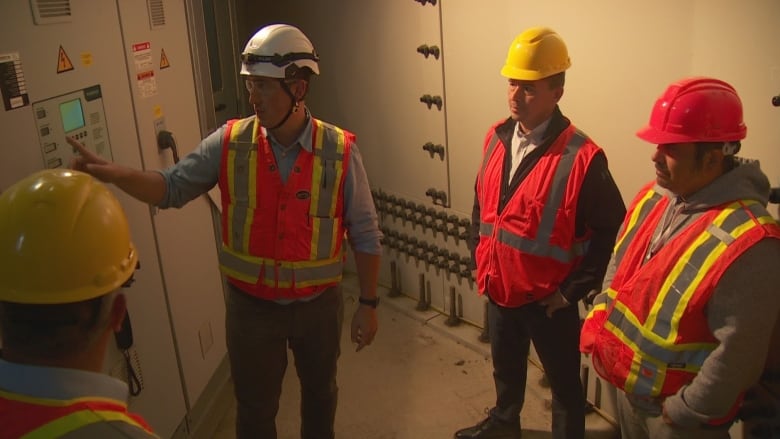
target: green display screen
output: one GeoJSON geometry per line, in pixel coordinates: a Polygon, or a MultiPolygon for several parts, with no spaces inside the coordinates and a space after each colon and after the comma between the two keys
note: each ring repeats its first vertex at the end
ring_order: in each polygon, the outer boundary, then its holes
{"type": "Polygon", "coordinates": [[[65,133],[84,127],[85,123],[82,107],[80,99],[75,99],[60,104],[59,108],[60,108],[61,117],[63,124],[63,128],[65,133]]]}

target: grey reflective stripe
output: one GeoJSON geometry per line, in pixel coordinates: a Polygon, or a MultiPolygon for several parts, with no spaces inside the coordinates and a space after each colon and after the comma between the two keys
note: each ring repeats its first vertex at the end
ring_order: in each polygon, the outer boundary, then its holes
{"type": "Polygon", "coordinates": [[[346,150],[346,135],[343,131],[321,121],[315,120],[318,125],[318,135],[322,136],[321,146],[314,145],[315,163],[321,166],[321,182],[312,181],[312,186],[319,184],[316,210],[318,237],[318,241],[311,244],[316,247],[316,259],[324,259],[332,257],[331,250],[333,246],[335,221],[334,217],[340,217],[338,213],[333,213],[335,208],[334,203],[338,204],[339,174],[340,169],[342,177],[345,170],[343,150],[346,150]]]}
{"type": "Polygon", "coordinates": [[[586,245],[582,243],[573,243],[572,247],[569,251],[558,246],[550,245],[549,240],[545,243],[540,242],[539,238],[532,240],[513,234],[505,230],[500,229],[497,235],[497,240],[524,253],[531,254],[536,256],[550,258],[564,263],[568,263],[585,253],[586,245]]]}
{"type": "MultiPolygon", "coordinates": [[[[686,292],[690,289],[698,276],[703,276],[702,270],[706,261],[721,243],[729,245],[729,242],[725,242],[716,235],[709,234],[705,241],[696,248],[679,274],[674,280],[668,291],[663,292],[663,301],[652,331],[664,339],[668,338],[672,330],[672,323],[677,326],[679,317],[675,318],[675,310],[680,304],[680,300],[687,296],[686,292]]],[[[722,234],[730,235],[739,227],[752,218],[741,208],[737,208],[727,216],[720,227],[714,224],[709,227],[721,228],[722,234]]]]}
{"type": "MultiPolygon", "coordinates": [[[[338,151],[339,143],[339,135],[337,131],[321,123],[319,130],[322,130],[323,140],[321,149],[315,148],[314,153],[319,158],[322,168],[321,182],[312,182],[312,185],[320,184],[320,192],[316,215],[322,217],[330,216],[332,204],[331,203],[334,198],[334,194],[338,186],[336,179],[337,173],[337,165],[343,169],[343,153],[338,151]]],[[[341,139],[342,142],[346,142],[346,139],[341,139]]]]}
{"type": "Polygon", "coordinates": [[[340,276],[343,271],[343,264],[341,256],[334,257],[331,262],[319,263],[315,266],[305,266],[301,264],[311,264],[307,261],[301,262],[289,262],[275,261],[271,259],[259,258],[254,262],[249,262],[236,255],[232,254],[223,247],[219,255],[220,265],[246,277],[259,280],[260,272],[264,273],[261,283],[265,285],[274,287],[281,286],[292,286],[293,281],[297,285],[304,283],[315,285],[329,281],[340,276]],[[264,265],[267,269],[261,270],[264,265]]]}
{"type": "Polygon", "coordinates": [[[652,386],[657,382],[659,372],[654,364],[645,358],[641,358],[639,366],[641,371],[642,379],[636,381],[631,392],[632,395],[647,396],[656,396],[652,386]]]}
{"type": "Polygon", "coordinates": [[[577,129],[566,146],[553,176],[553,182],[548,197],[544,204],[544,208],[537,231],[536,241],[546,243],[550,242],[557,212],[561,205],[566,190],[567,182],[571,173],[572,168],[578,152],[584,144],[586,140],[586,135],[577,129]]]}
{"type": "Polygon", "coordinates": [[[714,236],[718,239],[723,242],[727,245],[729,245],[735,241],[735,238],[719,227],[713,224],[710,224],[707,229],[707,232],[714,236]]]}
{"type": "Polygon", "coordinates": [[[61,439],[141,439],[160,438],[156,435],[148,432],[141,428],[123,421],[102,421],[83,426],[64,435],[58,436],[61,439]]]}
{"type": "Polygon", "coordinates": [[[326,259],[332,256],[331,254],[331,250],[333,243],[334,235],[333,231],[337,220],[334,218],[317,218],[319,223],[318,228],[319,234],[318,232],[316,247],[316,253],[317,259],[326,259]]]}
{"type": "Polygon", "coordinates": [[[615,250],[615,261],[621,261],[628,246],[633,240],[639,228],[644,222],[649,214],[663,197],[662,195],[650,189],[649,192],[652,192],[651,197],[643,202],[641,206],[639,206],[639,211],[636,216],[631,229],[627,231],[625,235],[619,240],[620,244],[615,250]]]}
{"type": "Polygon", "coordinates": [[[493,231],[493,224],[491,223],[480,222],[479,231],[480,235],[488,237],[492,235],[493,231]]]}
{"type": "Polygon", "coordinates": [[[493,153],[493,152],[499,141],[499,138],[494,130],[492,135],[488,142],[488,147],[485,153],[479,175],[480,182],[484,185],[484,175],[489,161],[493,153]]]}
{"type": "Polygon", "coordinates": [[[244,231],[247,220],[250,214],[249,185],[249,177],[250,157],[252,153],[257,151],[257,142],[252,137],[256,117],[241,119],[233,125],[233,129],[239,129],[234,142],[230,142],[228,148],[235,152],[233,164],[234,171],[232,176],[233,198],[231,205],[232,211],[231,231],[232,247],[236,250],[242,252],[248,252],[248,240],[246,240],[244,231]]]}
{"type": "MultiPolygon", "coordinates": [[[[714,348],[714,343],[711,347],[699,349],[689,349],[677,351],[670,350],[658,345],[649,339],[650,335],[649,330],[645,333],[640,329],[630,323],[624,316],[618,307],[614,307],[608,319],[623,335],[618,338],[631,340],[641,352],[647,354],[651,357],[667,365],[676,364],[700,367],[714,348]]],[[[649,369],[654,371],[658,369],[651,365],[649,369]]],[[[640,373],[639,380],[643,374],[640,373]]]]}
{"type": "Polygon", "coordinates": [[[550,244],[556,216],[564,197],[568,180],[576,158],[579,151],[586,141],[586,136],[577,129],[571,138],[565,148],[555,171],[551,188],[544,206],[536,236],[532,239],[519,236],[504,229],[500,229],[496,240],[525,253],[541,257],[551,258],[564,263],[569,263],[586,252],[587,243],[574,243],[569,250],[550,244]]]}
{"type": "Polygon", "coordinates": [[[335,278],[341,276],[343,271],[343,264],[340,257],[336,257],[331,263],[310,267],[295,267],[291,268],[285,267],[279,267],[279,278],[291,281],[294,280],[296,284],[306,283],[315,284],[319,281],[323,281],[335,278]]]}
{"type": "Polygon", "coordinates": [[[227,247],[223,245],[219,253],[219,259],[220,265],[242,274],[252,279],[258,279],[262,268],[262,264],[247,261],[227,250],[227,247]]]}

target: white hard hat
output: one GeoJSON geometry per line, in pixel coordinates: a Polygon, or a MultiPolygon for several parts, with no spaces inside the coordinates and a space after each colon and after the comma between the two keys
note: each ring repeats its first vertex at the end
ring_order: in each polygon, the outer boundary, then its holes
{"type": "Polygon", "coordinates": [[[284,24],[272,24],[264,27],[257,31],[247,43],[241,56],[241,75],[262,76],[276,78],[289,78],[294,77],[301,68],[309,68],[313,74],[319,74],[318,63],[319,59],[312,44],[302,31],[293,26],[284,24]]]}

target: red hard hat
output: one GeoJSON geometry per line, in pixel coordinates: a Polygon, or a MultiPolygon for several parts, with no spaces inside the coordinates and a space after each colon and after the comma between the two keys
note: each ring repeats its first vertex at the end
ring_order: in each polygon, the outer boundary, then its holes
{"type": "Polygon", "coordinates": [[[649,124],[637,132],[638,137],[651,143],[660,144],[700,142],[729,142],[745,139],[747,129],[743,121],[742,104],[734,88],[724,81],[703,77],[694,77],[680,80],[668,86],[663,95],[656,101],[651,114],[649,124]]]}

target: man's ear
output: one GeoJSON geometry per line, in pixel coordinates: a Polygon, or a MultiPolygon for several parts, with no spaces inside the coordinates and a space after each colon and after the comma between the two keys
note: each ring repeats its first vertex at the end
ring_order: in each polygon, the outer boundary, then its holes
{"type": "Polygon", "coordinates": [[[555,96],[556,103],[558,103],[562,97],[564,93],[564,87],[557,87],[554,93],[554,98],[555,96]]]}
{"type": "Polygon", "coordinates": [[[306,95],[308,88],[308,82],[304,80],[300,79],[293,82],[292,93],[296,101],[302,101],[306,95]]]}

